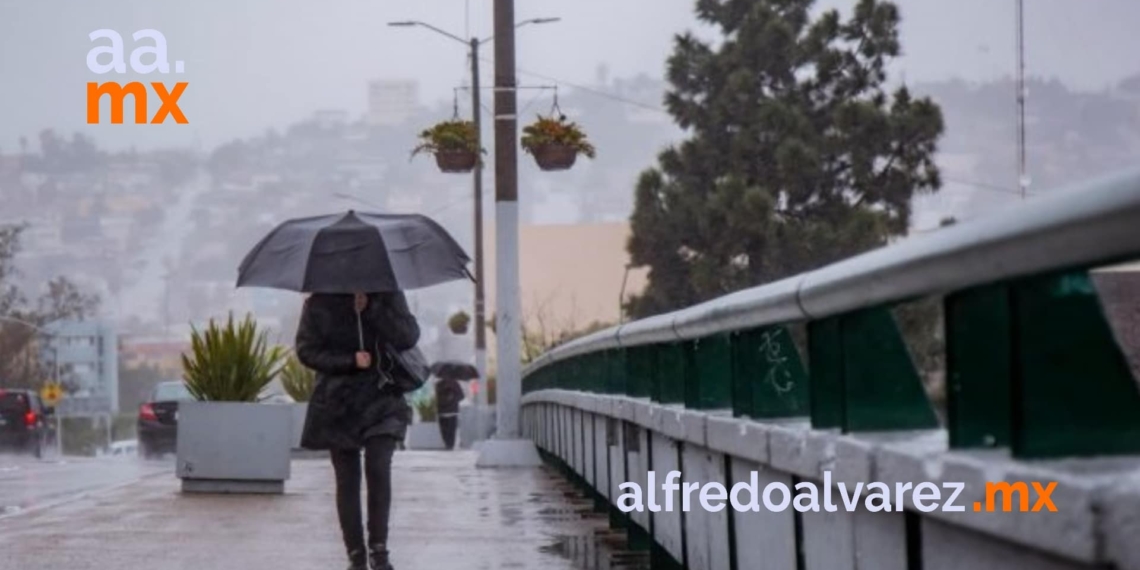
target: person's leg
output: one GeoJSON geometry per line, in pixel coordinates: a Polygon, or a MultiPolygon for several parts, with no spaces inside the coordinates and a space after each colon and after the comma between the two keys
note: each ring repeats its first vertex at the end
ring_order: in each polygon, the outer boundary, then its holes
{"type": "Polygon", "coordinates": [[[437,424],[441,438],[445,445],[445,448],[447,445],[447,440],[448,436],[447,429],[447,418],[441,417],[437,417],[437,424]]]}
{"type": "Polygon", "coordinates": [[[368,540],[372,570],[384,570],[388,567],[388,552],[387,548],[391,502],[391,469],[392,459],[397,443],[397,439],[387,436],[378,436],[367,440],[365,446],[365,472],[368,488],[368,540]]]}
{"type": "Polygon", "coordinates": [[[337,510],[343,539],[352,568],[365,568],[367,563],[361,508],[361,475],[360,450],[331,450],[330,455],[335,473],[337,510]]]}
{"type": "Polygon", "coordinates": [[[442,431],[443,438],[445,445],[448,450],[453,450],[455,446],[457,425],[458,416],[450,416],[448,417],[440,418],[440,427],[442,431]]]}

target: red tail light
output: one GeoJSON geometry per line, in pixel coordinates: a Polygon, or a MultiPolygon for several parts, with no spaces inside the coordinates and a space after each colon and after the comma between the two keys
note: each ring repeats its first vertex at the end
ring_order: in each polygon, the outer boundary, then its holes
{"type": "Polygon", "coordinates": [[[37,416],[35,412],[30,411],[25,414],[24,419],[26,427],[30,428],[35,426],[37,420],[37,416]]]}
{"type": "Polygon", "coordinates": [[[139,415],[140,419],[151,421],[157,421],[157,417],[150,403],[145,403],[140,406],[139,415]]]}

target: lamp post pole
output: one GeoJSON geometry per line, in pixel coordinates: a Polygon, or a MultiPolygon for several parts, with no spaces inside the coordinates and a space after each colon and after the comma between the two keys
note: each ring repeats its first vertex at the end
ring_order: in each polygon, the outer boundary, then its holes
{"type": "Polygon", "coordinates": [[[514,4],[513,0],[494,0],[494,32],[496,39],[494,48],[495,78],[494,89],[496,214],[496,291],[497,371],[496,386],[498,439],[512,440],[518,437],[518,416],[521,393],[521,371],[520,346],[521,338],[518,255],[517,98],[516,90],[514,4]]]}
{"type": "MultiPolygon", "coordinates": [[[[471,63],[472,118],[476,135],[476,146],[480,154],[473,173],[474,196],[475,292],[475,344],[476,366],[484,383],[477,396],[479,407],[477,432],[479,440],[484,437],[483,410],[488,403],[488,387],[486,381],[486,331],[483,242],[483,179],[480,82],[479,77],[479,47],[485,43],[495,40],[496,81],[495,86],[496,204],[496,240],[499,278],[497,282],[498,304],[497,325],[504,323],[503,308],[507,310],[507,320],[513,320],[518,313],[517,214],[517,155],[514,138],[517,122],[512,120],[509,126],[512,138],[509,148],[510,177],[502,172],[505,142],[500,135],[502,126],[498,120],[501,95],[505,86],[508,90],[512,109],[516,99],[514,75],[514,30],[529,24],[557,23],[561,18],[534,18],[515,23],[513,8],[503,16],[496,2],[494,35],[484,39],[473,38],[465,39],[424,22],[416,21],[389,22],[390,27],[423,27],[468,46],[471,63]],[[509,86],[500,85],[501,55],[504,43],[511,53],[509,86]],[[513,284],[513,292],[503,296],[503,283],[513,284]],[[503,195],[513,196],[505,210],[501,207],[503,195]],[[514,234],[514,240],[504,246],[501,237],[514,234]],[[508,262],[504,273],[503,259],[513,260],[508,262]],[[503,247],[510,248],[505,257],[503,247]],[[504,233],[503,223],[509,227],[504,233]]],[[[500,334],[497,353],[498,371],[496,387],[499,431],[517,438],[519,388],[518,383],[518,334],[500,334]],[[513,370],[516,386],[505,407],[503,401],[503,362],[511,363],[507,370],[513,370]],[[513,344],[513,359],[504,361],[503,340],[513,344]],[[505,416],[514,427],[503,431],[505,416]]],[[[510,331],[515,329],[498,326],[497,331],[510,331]]]]}
{"type": "Polygon", "coordinates": [[[480,81],[479,76],[479,52],[480,40],[471,37],[470,41],[472,116],[476,138],[476,147],[479,153],[474,172],[474,203],[475,290],[474,294],[475,348],[476,366],[483,384],[476,396],[478,406],[477,415],[476,437],[481,440],[486,432],[483,422],[484,411],[489,403],[486,382],[486,329],[484,275],[483,186],[482,182],[483,176],[480,81]]]}

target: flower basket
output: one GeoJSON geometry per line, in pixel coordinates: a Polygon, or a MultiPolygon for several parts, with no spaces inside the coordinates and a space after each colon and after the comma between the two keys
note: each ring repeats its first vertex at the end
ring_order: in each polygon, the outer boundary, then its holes
{"type": "Polygon", "coordinates": [[[578,150],[570,146],[561,144],[546,144],[538,147],[534,149],[533,154],[536,162],[540,169],[546,171],[553,171],[566,170],[570,168],[575,164],[578,154],[578,150]]]}
{"type": "Polygon", "coordinates": [[[435,158],[437,165],[441,172],[446,173],[468,173],[474,170],[478,160],[478,156],[475,152],[466,150],[442,150],[435,153],[435,158]]]}
{"type": "Polygon", "coordinates": [[[412,150],[412,156],[423,153],[433,154],[440,170],[445,173],[468,173],[476,168],[481,150],[478,144],[478,134],[472,121],[454,119],[441,122],[421,132],[419,137],[420,143],[412,150]]]}
{"type": "Polygon", "coordinates": [[[539,116],[536,121],[524,128],[521,143],[525,151],[533,155],[540,169],[547,171],[567,170],[574,165],[579,153],[593,159],[596,152],[594,147],[587,139],[585,134],[577,124],[569,121],[563,114],[556,118],[539,116]]]}
{"type": "Polygon", "coordinates": [[[463,310],[452,315],[448,320],[448,325],[449,329],[453,334],[460,335],[466,334],[467,332],[470,321],[469,315],[463,310]]]}

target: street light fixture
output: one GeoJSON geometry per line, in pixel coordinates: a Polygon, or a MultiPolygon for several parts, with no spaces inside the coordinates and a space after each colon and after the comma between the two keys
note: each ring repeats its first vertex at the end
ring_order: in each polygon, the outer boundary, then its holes
{"type": "MultiPolygon", "coordinates": [[[[475,340],[476,366],[481,376],[486,377],[486,328],[484,282],[483,227],[483,214],[482,161],[477,161],[473,174],[474,197],[475,269],[475,340]]],[[[480,84],[479,77],[479,46],[493,40],[495,35],[481,40],[474,37],[466,39],[419,20],[388,22],[389,27],[422,27],[468,46],[471,66],[472,119],[476,134],[476,149],[482,149],[480,84]]],[[[561,21],[558,17],[525,19],[515,24],[515,29],[531,24],[544,24],[561,21]]],[[[478,400],[481,405],[486,405],[486,390],[480,390],[478,400]]],[[[484,433],[480,424],[478,437],[482,439],[484,433]]]]}

